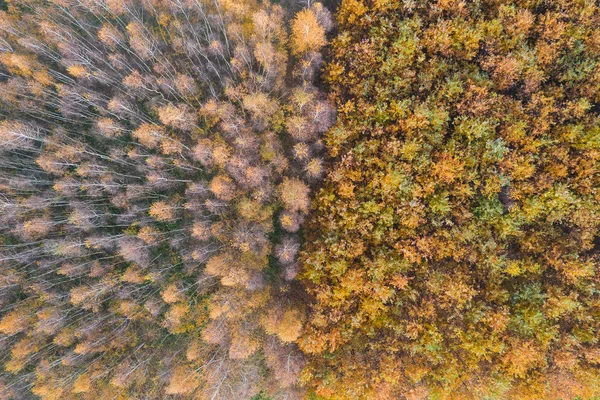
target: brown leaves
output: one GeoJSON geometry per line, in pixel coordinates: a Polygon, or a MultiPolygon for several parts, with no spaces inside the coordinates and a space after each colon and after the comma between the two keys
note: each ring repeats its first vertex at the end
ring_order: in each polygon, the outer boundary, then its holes
{"type": "Polygon", "coordinates": [[[173,372],[170,378],[169,383],[166,389],[166,394],[173,395],[188,395],[194,392],[194,390],[201,384],[201,376],[197,371],[183,366],[178,366],[173,372]]]}
{"type": "Polygon", "coordinates": [[[232,180],[229,176],[225,175],[218,175],[211,180],[210,187],[211,192],[219,199],[227,201],[232,200],[236,195],[236,187],[232,180]]]}
{"type": "Polygon", "coordinates": [[[177,214],[177,208],[176,206],[165,201],[159,201],[152,203],[147,213],[158,221],[163,222],[167,222],[172,221],[176,218],[177,214]]]}
{"type": "Polygon", "coordinates": [[[310,204],[309,192],[310,190],[306,184],[295,178],[285,178],[278,188],[279,197],[286,209],[293,212],[299,211],[304,213],[308,212],[310,204]]]}
{"type": "Polygon", "coordinates": [[[191,131],[196,125],[196,117],[188,106],[184,104],[169,104],[157,109],[158,115],[161,122],[166,125],[184,131],[191,131]]]}

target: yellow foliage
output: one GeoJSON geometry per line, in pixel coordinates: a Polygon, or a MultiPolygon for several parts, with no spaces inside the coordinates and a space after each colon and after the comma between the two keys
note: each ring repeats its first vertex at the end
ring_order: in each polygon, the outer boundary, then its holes
{"type": "Polygon", "coordinates": [[[304,9],[297,14],[292,23],[292,30],[291,41],[292,53],[298,55],[302,55],[310,51],[317,51],[326,44],[325,29],[320,25],[314,12],[310,9],[304,9]]]}
{"type": "Polygon", "coordinates": [[[28,328],[28,324],[32,321],[32,317],[19,309],[16,309],[4,315],[4,316],[0,321],[0,332],[7,335],[13,335],[20,332],[24,331],[28,328]]]}
{"type": "Polygon", "coordinates": [[[259,342],[254,338],[247,334],[239,332],[237,332],[233,335],[231,344],[229,350],[229,357],[233,359],[246,359],[257,351],[259,346],[259,342]]]}
{"type": "Polygon", "coordinates": [[[84,374],[79,375],[73,384],[72,394],[73,393],[84,393],[89,392],[89,391],[91,387],[91,378],[90,374],[86,373],[82,373],[84,374]]]}
{"type": "Polygon", "coordinates": [[[88,73],[85,67],[81,65],[77,64],[75,64],[68,67],[67,70],[69,74],[77,78],[81,78],[85,77],[89,74],[88,73]]]}

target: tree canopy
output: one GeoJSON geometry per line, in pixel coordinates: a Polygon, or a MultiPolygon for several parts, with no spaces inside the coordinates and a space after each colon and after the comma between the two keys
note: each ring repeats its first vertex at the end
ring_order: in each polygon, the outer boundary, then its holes
{"type": "Polygon", "coordinates": [[[318,196],[303,259],[302,277],[314,299],[308,327],[298,343],[311,359],[302,378],[325,399],[458,398],[563,399],[600,394],[598,231],[600,224],[599,170],[600,122],[598,111],[600,96],[600,9],[594,1],[429,1],[343,0],[338,11],[339,33],[332,44],[332,58],[327,67],[327,78],[339,112],[338,122],[324,137],[330,154],[336,159],[318,196]]]}
{"type": "Polygon", "coordinates": [[[277,398],[298,398],[303,391],[296,385],[304,360],[296,345],[307,312],[296,280],[300,227],[310,208],[311,190],[323,174],[320,136],[332,125],[336,112],[313,82],[323,60],[319,53],[332,22],[329,13],[318,3],[285,9],[267,1],[60,0],[49,2],[22,0],[9,2],[8,10],[0,12],[0,335],[1,356],[0,397],[53,399],[132,398],[248,399],[262,391],[277,398]]]}

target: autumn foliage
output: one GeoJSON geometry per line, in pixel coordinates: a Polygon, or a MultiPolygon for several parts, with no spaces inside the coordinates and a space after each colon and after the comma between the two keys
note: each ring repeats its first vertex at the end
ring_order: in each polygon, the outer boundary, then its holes
{"type": "Polygon", "coordinates": [[[596,1],[334,0],[337,24],[323,3],[305,0],[0,0],[0,399],[81,400],[109,399],[312,400],[576,400],[600,397],[600,7],[596,1]]]}
{"type": "Polygon", "coordinates": [[[589,398],[600,393],[598,268],[600,125],[598,114],[600,99],[600,9],[597,2],[342,0],[338,13],[339,33],[334,42],[326,75],[339,111],[337,124],[324,137],[330,154],[336,159],[315,202],[315,214],[303,255],[303,278],[314,300],[308,326],[298,342],[311,360],[302,377],[321,397],[331,399],[558,399],[589,398]]]}
{"type": "Polygon", "coordinates": [[[310,208],[311,191],[323,173],[321,135],[334,123],[335,111],[314,83],[331,18],[320,4],[286,7],[252,0],[28,1],[9,1],[8,11],[0,11],[0,343],[1,349],[0,398],[81,399],[160,399],[168,397],[203,399],[249,399],[262,391],[278,398],[297,398],[302,392],[296,381],[305,361],[294,342],[302,330],[306,311],[296,276],[299,230],[310,208]]]}

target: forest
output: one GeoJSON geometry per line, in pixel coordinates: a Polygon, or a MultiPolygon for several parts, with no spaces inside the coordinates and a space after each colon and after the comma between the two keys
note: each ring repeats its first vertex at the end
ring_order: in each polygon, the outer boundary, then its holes
{"type": "Polygon", "coordinates": [[[0,400],[600,400],[600,3],[592,0],[35,0],[0,0],[0,400]]]}

